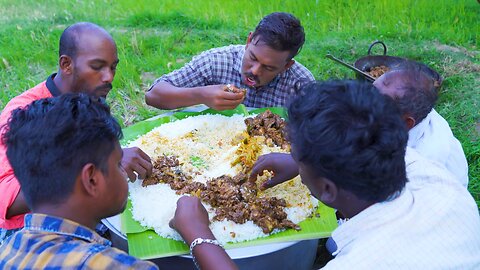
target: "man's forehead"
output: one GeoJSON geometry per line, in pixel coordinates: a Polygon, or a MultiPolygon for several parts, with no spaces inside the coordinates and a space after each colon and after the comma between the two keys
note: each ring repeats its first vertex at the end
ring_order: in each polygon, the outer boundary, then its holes
{"type": "Polygon", "coordinates": [[[107,37],[95,36],[87,36],[81,41],[80,41],[77,47],[77,56],[80,56],[94,59],[98,58],[99,59],[105,59],[106,57],[111,58],[117,59],[117,52],[116,45],[113,40],[107,37]]]}
{"type": "Polygon", "coordinates": [[[256,42],[252,41],[249,45],[247,49],[248,52],[257,58],[259,60],[266,62],[261,64],[276,66],[282,66],[288,61],[288,57],[290,53],[289,51],[280,51],[273,48],[268,45],[262,41],[256,42]]]}

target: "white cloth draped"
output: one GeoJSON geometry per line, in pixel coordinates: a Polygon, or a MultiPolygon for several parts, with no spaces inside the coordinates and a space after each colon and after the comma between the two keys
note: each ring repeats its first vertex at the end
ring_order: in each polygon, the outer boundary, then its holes
{"type": "Polygon", "coordinates": [[[428,159],[438,162],[447,168],[460,182],[466,188],[468,184],[468,164],[464,152],[460,143],[454,136],[447,121],[433,109],[426,118],[409,131],[408,146],[415,149],[420,154],[428,159]]]}
{"type": "Polygon", "coordinates": [[[410,148],[407,148],[406,162],[407,166],[407,176],[409,181],[400,195],[391,201],[374,204],[350,219],[335,230],[332,236],[338,247],[335,253],[336,257],[327,264],[323,269],[480,269],[480,218],[477,206],[472,196],[443,166],[426,159],[410,148]]]}

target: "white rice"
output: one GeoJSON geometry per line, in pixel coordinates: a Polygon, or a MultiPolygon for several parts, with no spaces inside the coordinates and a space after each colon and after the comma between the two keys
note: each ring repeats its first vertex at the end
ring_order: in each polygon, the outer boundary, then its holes
{"type": "MultiPolygon", "coordinates": [[[[150,132],[131,142],[129,146],[137,146],[147,153],[153,160],[164,154],[169,155],[176,155],[181,163],[180,167],[183,171],[195,176],[193,180],[205,183],[212,178],[226,174],[232,176],[238,173],[240,169],[239,164],[232,169],[230,165],[235,158],[235,152],[239,143],[232,144],[232,140],[239,142],[238,138],[246,129],[244,122],[245,117],[240,115],[229,117],[218,115],[201,115],[161,125],[150,132]],[[194,166],[191,161],[192,157],[199,158],[203,166],[194,166]]],[[[141,187],[141,180],[130,184],[130,196],[133,218],[143,226],[154,229],[156,233],[163,237],[181,240],[180,235],[168,225],[170,220],[174,215],[177,200],[183,195],[178,195],[166,184],[159,184],[145,187],[141,187]]],[[[291,181],[284,183],[259,194],[261,196],[272,196],[285,199],[287,203],[286,213],[291,221],[297,223],[309,217],[319,202],[311,196],[308,190],[298,177],[291,181]]],[[[215,236],[221,243],[232,242],[238,242],[267,236],[260,227],[249,221],[243,224],[238,224],[228,220],[211,222],[210,226],[215,236]]],[[[273,152],[285,152],[278,147],[271,147],[263,145],[262,154],[273,152]]],[[[204,203],[211,220],[215,214],[214,211],[209,205],[204,203]]],[[[276,229],[273,233],[281,231],[276,229]]]]}
{"type": "Polygon", "coordinates": [[[176,194],[170,187],[168,184],[161,183],[156,185],[152,185],[142,188],[141,181],[137,181],[129,184],[130,199],[132,203],[132,214],[134,219],[139,222],[142,226],[154,229],[156,233],[161,236],[178,240],[182,239],[180,235],[173,229],[169,227],[169,222],[174,215],[177,201],[182,196],[176,194]]]}

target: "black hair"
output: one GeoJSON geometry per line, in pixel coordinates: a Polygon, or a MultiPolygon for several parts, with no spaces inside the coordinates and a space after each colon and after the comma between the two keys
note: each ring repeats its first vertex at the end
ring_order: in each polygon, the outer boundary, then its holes
{"type": "Polygon", "coordinates": [[[340,188],[351,192],[361,199],[373,202],[381,202],[396,195],[404,186],[407,180],[404,159],[407,140],[407,130],[398,110],[392,99],[379,93],[371,84],[348,80],[342,81],[312,82],[303,87],[301,92],[293,99],[288,108],[288,130],[295,159],[302,163],[317,177],[323,177],[332,181],[340,188]]]}
{"type": "Polygon", "coordinates": [[[406,62],[396,70],[386,75],[387,76],[401,76],[401,81],[399,78],[397,87],[395,88],[403,90],[403,96],[394,98],[402,114],[407,114],[412,116],[415,120],[416,124],[420,123],[431,111],[433,109],[438,98],[438,93],[441,82],[441,78],[438,74],[432,75],[433,70],[428,73],[427,68],[419,64],[412,62],[406,62]]]}
{"type": "Polygon", "coordinates": [[[64,201],[70,195],[73,190],[76,179],[85,164],[92,163],[104,173],[108,174],[108,159],[122,135],[120,126],[110,113],[110,109],[104,102],[102,98],[97,98],[83,94],[66,94],[58,97],[42,99],[33,102],[24,108],[14,110],[5,128],[5,132],[2,138],[7,148],[7,157],[20,184],[28,206],[32,209],[41,204],[58,204],[64,201]]]}
{"type": "Polygon", "coordinates": [[[305,36],[304,29],[299,20],[291,14],[283,12],[274,12],[264,17],[257,26],[251,37],[251,41],[256,43],[261,42],[274,49],[280,51],[291,51],[288,60],[292,59],[299,52],[305,41],[305,36]]]}
{"type": "Polygon", "coordinates": [[[80,40],[83,33],[90,30],[98,31],[102,33],[111,38],[110,34],[103,28],[95,24],[87,22],[81,22],[72,25],[66,28],[63,32],[60,38],[59,45],[59,57],[63,55],[69,56],[74,59],[76,58],[80,40]]]}

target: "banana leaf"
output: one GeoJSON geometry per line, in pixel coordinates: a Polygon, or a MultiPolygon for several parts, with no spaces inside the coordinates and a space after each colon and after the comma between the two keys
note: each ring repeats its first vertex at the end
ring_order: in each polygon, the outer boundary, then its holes
{"type": "MultiPolygon", "coordinates": [[[[161,237],[155,233],[152,229],[144,227],[132,218],[131,208],[132,207],[129,199],[126,209],[121,216],[122,226],[122,230],[127,236],[130,254],[143,259],[149,259],[158,258],[176,255],[189,254],[189,247],[182,241],[178,241],[161,237]]],[[[299,224],[301,228],[301,231],[288,230],[263,238],[237,243],[229,243],[224,247],[227,249],[283,242],[304,240],[329,237],[332,231],[337,227],[337,223],[334,210],[320,203],[319,207],[312,217],[305,220],[299,224]]],[[[199,112],[177,112],[170,115],[151,120],[141,122],[124,129],[124,144],[162,124],[183,119],[190,116],[210,114],[220,114],[226,116],[231,116],[235,114],[239,114],[247,116],[261,113],[268,109],[277,114],[285,118],[287,112],[282,108],[261,108],[248,111],[245,106],[241,105],[234,110],[220,111],[209,109],[199,112]]]]}

